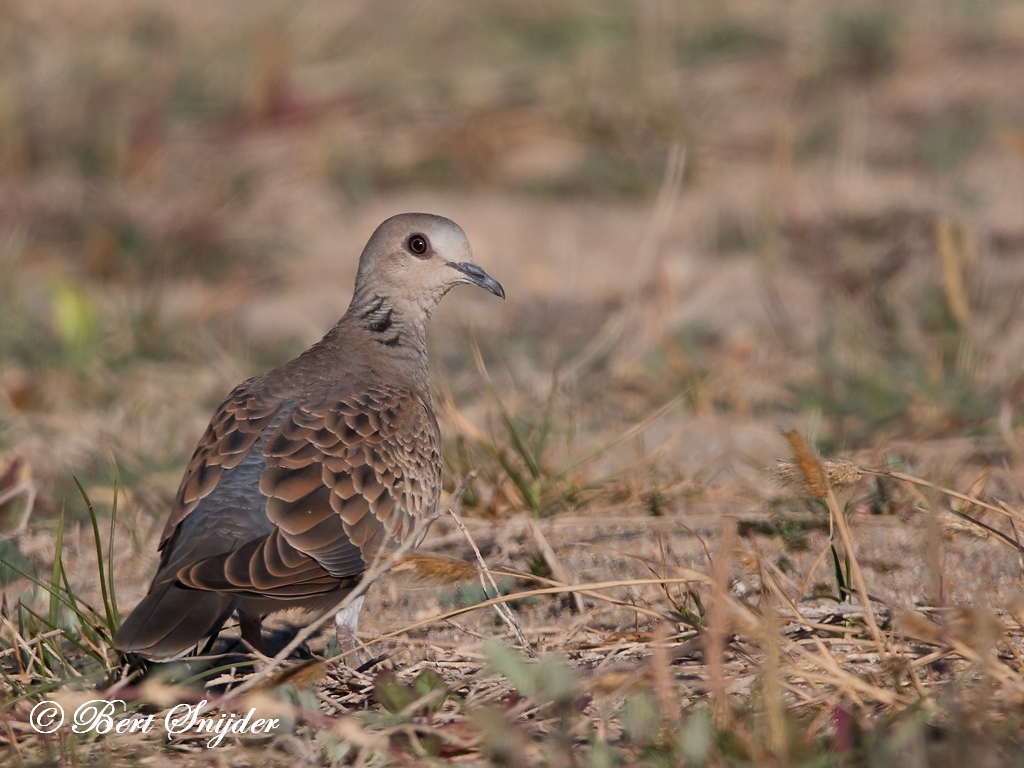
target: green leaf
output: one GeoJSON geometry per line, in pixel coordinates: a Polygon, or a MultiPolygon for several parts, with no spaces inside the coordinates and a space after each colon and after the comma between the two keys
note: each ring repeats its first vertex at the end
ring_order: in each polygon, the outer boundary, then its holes
{"type": "Polygon", "coordinates": [[[537,693],[539,672],[538,665],[527,662],[522,655],[509,647],[498,638],[493,637],[486,640],[484,644],[484,654],[490,666],[499,673],[505,676],[519,692],[526,696],[533,696],[537,693]]]}
{"type": "Polygon", "coordinates": [[[415,691],[409,686],[399,680],[393,672],[382,672],[377,677],[374,683],[374,694],[376,699],[386,711],[395,714],[399,713],[419,698],[415,691]]]}
{"type": "Polygon", "coordinates": [[[441,692],[424,708],[429,712],[436,712],[443,706],[447,692],[447,686],[444,680],[434,670],[426,669],[419,674],[413,682],[412,686],[417,698],[423,698],[434,692],[441,692]]]}
{"type": "Polygon", "coordinates": [[[591,755],[590,764],[591,768],[614,768],[620,763],[620,757],[614,749],[605,741],[598,741],[593,744],[591,755]]]}
{"type": "Polygon", "coordinates": [[[631,742],[637,744],[650,744],[657,739],[660,728],[660,716],[657,705],[653,697],[647,693],[641,693],[630,697],[625,702],[620,718],[622,727],[631,742]]]}
{"type": "Polygon", "coordinates": [[[420,745],[428,755],[433,756],[439,755],[444,745],[443,739],[437,734],[424,734],[418,736],[420,745]]]}
{"type": "Polygon", "coordinates": [[[682,730],[678,735],[677,752],[682,759],[685,765],[703,766],[707,761],[714,742],[714,729],[711,715],[707,707],[700,707],[692,712],[682,730]]]}
{"type": "Polygon", "coordinates": [[[576,673],[554,656],[549,655],[543,658],[539,664],[538,674],[544,694],[553,702],[560,704],[572,703],[579,693],[579,685],[576,673]]]}
{"type": "Polygon", "coordinates": [[[480,732],[482,739],[482,746],[485,754],[493,765],[514,765],[521,764],[525,740],[513,724],[509,723],[502,712],[492,707],[483,706],[474,708],[468,712],[470,720],[480,732]]]}

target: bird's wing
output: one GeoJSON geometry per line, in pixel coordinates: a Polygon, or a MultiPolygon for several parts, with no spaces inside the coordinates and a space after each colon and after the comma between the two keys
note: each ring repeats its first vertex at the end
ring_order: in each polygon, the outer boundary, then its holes
{"type": "Polygon", "coordinates": [[[286,599],[336,590],[340,581],[361,575],[387,540],[402,541],[413,532],[417,520],[437,506],[441,482],[439,434],[435,418],[424,400],[411,390],[376,387],[324,407],[294,406],[261,446],[266,468],[259,479],[259,491],[265,499],[265,514],[274,527],[269,533],[249,540],[231,552],[202,559],[178,570],[178,579],[189,587],[286,599]]]}
{"type": "Polygon", "coordinates": [[[187,467],[170,514],[161,537],[160,550],[164,550],[172,536],[188,515],[194,511],[201,502],[215,491],[225,471],[236,469],[246,460],[263,432],[271,425],[282,405],[281,401],[263,402],[254,394],[251,380],[238,386],[231,392],[215,414],[199,442],[187,467]]]}

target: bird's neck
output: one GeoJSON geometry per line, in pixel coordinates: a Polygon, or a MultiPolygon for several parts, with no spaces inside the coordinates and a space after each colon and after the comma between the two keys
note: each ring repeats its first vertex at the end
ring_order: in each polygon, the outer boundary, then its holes
{"type": "Polygon", "coordinates": [[[427,357],[426,329],[430,316],[430,308],[401,299],[396,299],[368,291],[357,291],[347,311],[332,333],[338,332],[351,339],[356,339],[364,345],[371,359],[377,359],[394,366],[417,383],[427,387],[429,380],[427,357]]]}

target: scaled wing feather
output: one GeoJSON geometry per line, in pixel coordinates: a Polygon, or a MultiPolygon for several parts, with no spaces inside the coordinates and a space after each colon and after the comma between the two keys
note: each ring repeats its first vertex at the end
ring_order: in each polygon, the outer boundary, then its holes
{"type": "Polygon", "coordinates": [[[266,514],[276,528],[269,534],[245,543],[233,551],[205,559],[181,569],[177,576],[183,584],[195,588],[286,599],[330,591],[364,572],[387,542],[401,543],[415,528],[416,520],[436,507],[441,485],[439,431],[435,420],[425,401],[408,389],[390,389],[380,386],[323,407],[295,406],[263,443],[262,452],[266,465],[258,486],[266,499],[266,514]]]}

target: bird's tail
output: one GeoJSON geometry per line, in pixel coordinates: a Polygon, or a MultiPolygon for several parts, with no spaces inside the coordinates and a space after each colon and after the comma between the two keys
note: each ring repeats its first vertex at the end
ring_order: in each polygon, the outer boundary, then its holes
{"type": "Polygon", "coordinates": [[[199,643],[217,632],[236,606],[237,598],[231,595],[179,587],[173,578],[161,583],[155,583],[148,594],[123,622],[114,639],[114,646],[123,651],[133,652],[152,660],[172,660],[185,654],[199,643]]]}

